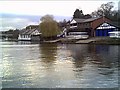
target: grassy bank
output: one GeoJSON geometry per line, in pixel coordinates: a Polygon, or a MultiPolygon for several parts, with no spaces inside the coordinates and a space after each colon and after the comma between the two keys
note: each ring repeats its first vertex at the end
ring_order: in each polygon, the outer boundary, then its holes
{"type": "Polygon", "coordinates": [[[93,44],[105,44],[116,45],[120,45],[120,39],[114,38],[110,38],[106,39],[98,40],[91,42],[93,44]]]}
{"type": "Polygon", "coordinates": [[[93,38],[85,39],[71,39],[63,38],[59,40],[59,43],[64,43],[77,44],[107,44],[116,45],[120,45],[120,39],[107,37],[91,37],[93,38]]]}

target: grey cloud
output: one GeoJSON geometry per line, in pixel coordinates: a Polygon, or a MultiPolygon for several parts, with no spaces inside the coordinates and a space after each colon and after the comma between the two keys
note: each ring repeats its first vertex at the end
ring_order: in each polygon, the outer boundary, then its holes
{"type": "MultiPolygon", "coordinates": [[[[41,16],[37,16],[27,15],[22,15],[8,14],[0,14],[0,31],[3,31],[11,29],[17,29],[15,28],[19,29],[23,29],[22,28],[27,26],[28,25],[35,24],[39,24],[40,22],[40,20],[41,16]]],[[[63,19],[70,20],[71,17],[63,16],[54,16],[55,20],[60,21],[65,20],[63,19]]]]}
{"type": "Polygon", "coordinates": [[[17,29],[15,28],[20,29],[21,29],[31,23],[38,23],[36,22],[35,22],[29,19],[23,18],[4,18],[0,19],[1,24],[0,22],[1,26],[0,24],[0,30],[3,30],[1,31],[11,29],[17,29]]]}

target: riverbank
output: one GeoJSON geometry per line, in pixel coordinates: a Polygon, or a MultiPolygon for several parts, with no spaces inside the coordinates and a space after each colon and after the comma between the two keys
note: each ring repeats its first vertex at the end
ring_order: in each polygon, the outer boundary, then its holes
{"type": "Polygon", "coordinates": [[[65,39],[65,38],[60,40],[59,42],[61,43],[65,43],[78,44],[110,44],[114,45],[112,44],[119,45],[120,45],[120,39],[107,37],[90,37],[92,38],[84,39],[65,39]]]}
{"type": "MultiPolygon", "coordinates": [[[[120,39],[116,38],[104,37],[92,37],[87,39],[82,39],[68,38],[60,38],[55,40],[41,41],[31,41],[29,42],[40,43],[51,43],[49,44],[53,43],[57,43],[70,44],[107,44],[116,45],[120,45],[120,39]]],[[[15,42],[19,41],[15,39],[16,40],[7,40],[10,41],[17,41],[15,42]]]]}
{"type": "Polygon", "coordinates": [[[112,39],[108,39],[100,40],[92,42],[94,44],[105,44],[116,45],[120,45],[120,39],[110,38],[112,39]]]}
{"type": "Polygon", "coordinates": [[[107,37],[94,37],[84,40],[80,40],[75,43],[79,44],[111,44],[120,45],[120,39],[107,37]]]}
{"type": "Polygon", "coordinates": [[[71,44],[111,44],[120,45],[120,39],[107,37],[91,37],[93,38],[83,39],[76,39],[72,38],[74,39],[65,38],[57,39],[59,40],[46,41],[43,43],[63,43],[68,44],[66,43],[71,44]]]}

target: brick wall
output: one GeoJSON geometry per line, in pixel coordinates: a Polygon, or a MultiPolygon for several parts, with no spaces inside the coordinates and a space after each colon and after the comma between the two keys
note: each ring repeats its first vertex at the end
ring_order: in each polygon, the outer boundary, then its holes
{"type": "Polygon", "coordinates": [[[110,20],[104,17],[102,18],[97,19],[92,22],[91,21],[91,25],[92,29],[95,29],[100,25],[105,22],[112,22],[110,20]]]}

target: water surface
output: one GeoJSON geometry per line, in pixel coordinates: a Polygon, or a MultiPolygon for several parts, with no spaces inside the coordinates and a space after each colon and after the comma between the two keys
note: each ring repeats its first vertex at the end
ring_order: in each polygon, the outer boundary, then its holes
{"type": "Polygon", "coordinates": [[[0,63],[1,66],[3,66],[3,70],[2,75],[3,75],[2,80],[2,88],[111,88],[118,87],[118,57],[119,59],[118,51],[120,50],[120,46],[118,45],[103,45],[75,44],[36,44],[28,42],[1,42],[2,45],[0,47],[2,47],[2,62],[3,64],[0,63]]]}

